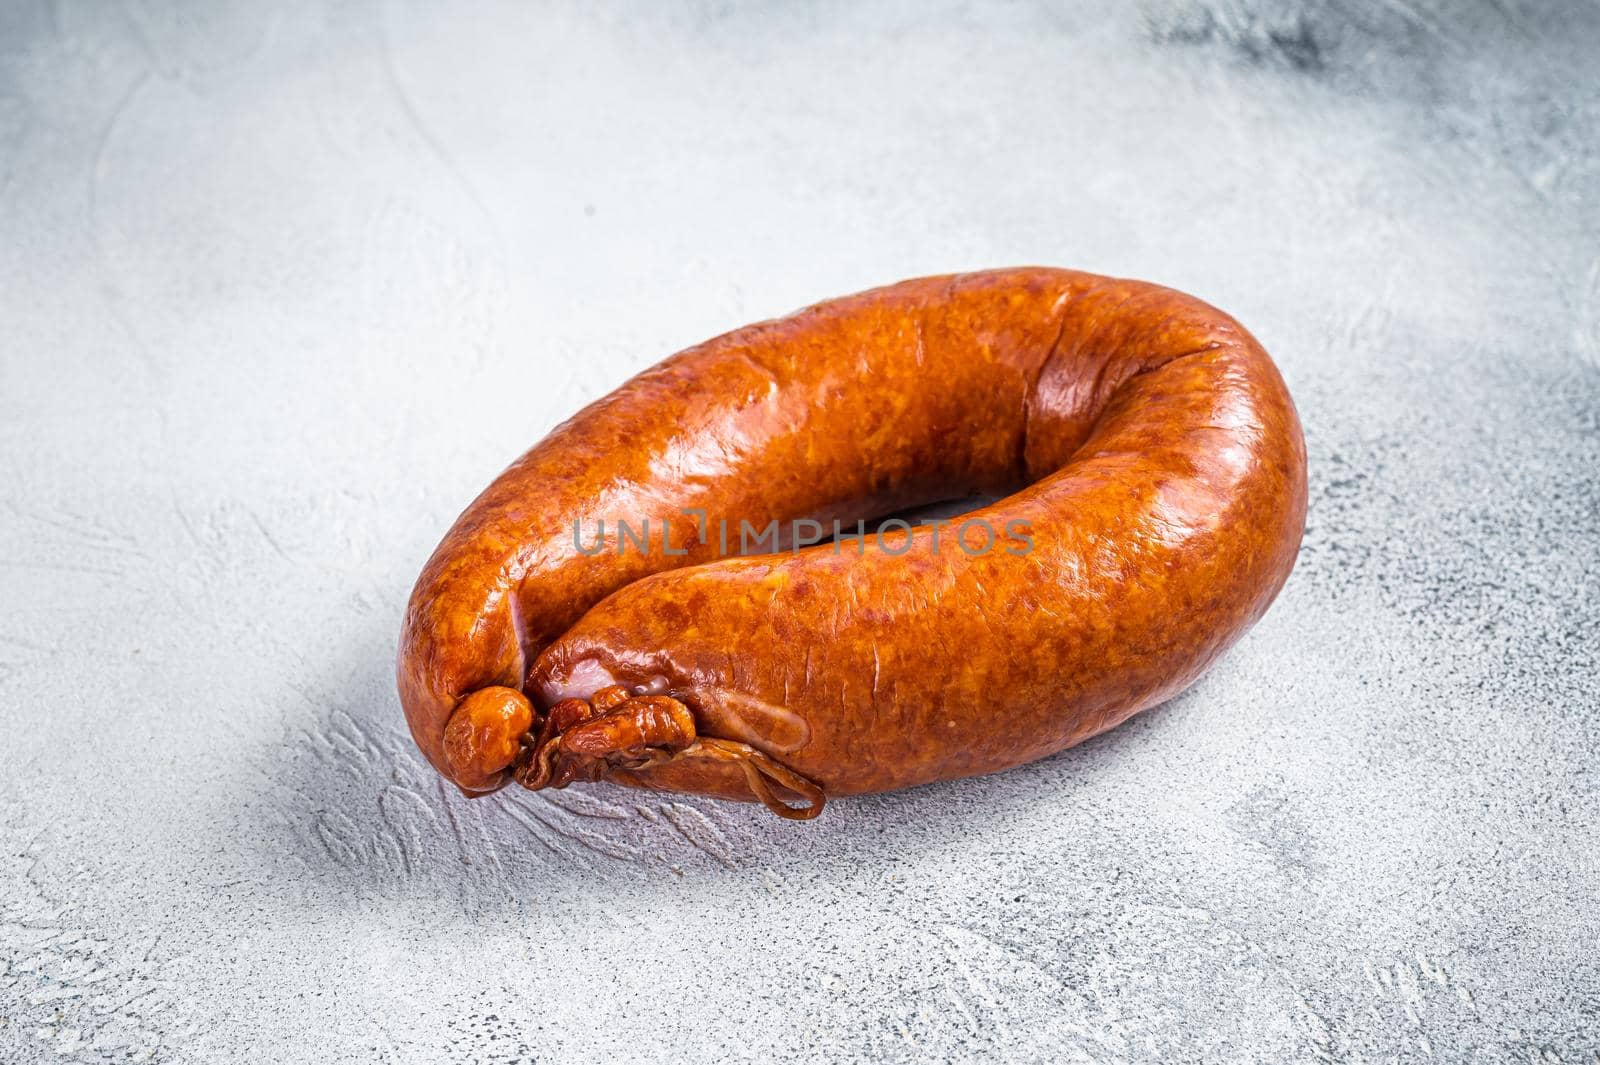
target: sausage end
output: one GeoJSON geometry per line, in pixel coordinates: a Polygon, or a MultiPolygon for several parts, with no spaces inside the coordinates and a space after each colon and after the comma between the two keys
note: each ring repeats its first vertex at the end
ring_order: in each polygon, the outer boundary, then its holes
{"type": "Polygon", "coordinates": [[[493,686],[470,693],[454,710],[444,732],[443,743],[444,757],[450,776],[466,792],[494,791],[503,783],[504,773],[516,760],[522,748],[522,739],[533,728],[534,716],[532,704],[519,690],[501,686],[493,686]]]}

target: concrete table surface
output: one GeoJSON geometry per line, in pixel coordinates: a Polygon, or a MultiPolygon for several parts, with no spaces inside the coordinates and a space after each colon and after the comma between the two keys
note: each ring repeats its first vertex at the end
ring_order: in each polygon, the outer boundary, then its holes
{"type": "Polygon", "coordinates": [[[1074,5],[640,4],[3,0],[0,30],[0,1061],[794,1061],[1595,1062],[1600,1036],[1600,6],[1509,0],[1216,0],[1074,5]],[[819,299],[918,274],[1033,262],[1146,278],[1194,292],[1239,316],[1276,356],[1299,403],[1311,457],[1310,522],[1297,572],[1267,618],[1192,692],[1079,749],[1007,774],[832,805],[819,823],[782,824],[758,808],[597,787],[468,802],[449,792],[411,746],[392,687],[392,653],[409,585],[449,521],[493,474],[559,420],[658,358],[715,333],[819,299]]]}

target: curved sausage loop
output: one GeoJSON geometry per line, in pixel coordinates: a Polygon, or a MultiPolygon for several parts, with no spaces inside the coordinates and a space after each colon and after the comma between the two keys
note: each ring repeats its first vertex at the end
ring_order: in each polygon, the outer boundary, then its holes
{"type": "Polygon", "coordinates": [[[566,699],[552,707],[535,738],[530,734],[514,776],[528,789],[563,788],[575,780],[598,781],[614,768],[637,769],[653,767],[684,759],[734,763],[740,766],[753,796],[779,816],[794,820],[809,820],[821,813],[826,801],[821,787],[747,744],[697,735],[692,713],[682,702],[667,696],[630,697],[624,687],[612,686],[598,690],[590,700],[566,699]],[[773,783],[805,799],[804,806],[789,806],[774,793],[773,783]]]}
{"type": "Polygon", "coordinates": [[[396,678],[412,734],[429,760],[468,794],[487,794],[514,779],[534,789],[605,777],[625,785],[762,802],[782,817],[814,817],[824,800],[1006,770],[1077,744],[1186,689],[1263,615],[1289,576],[1303,535],[1307,490],[1303,435],[1288,390],[1265,350],[1236,320],[1197,299],[1154,285],[1044,267],[923,278],[830,301],[708,340],[644,371],[558,427],[495,480],[459,518],[421,573],[406,612],[396,678]],[[967,515],[941,549],[940,523],[917,524],[894,542],[801,546],[801,522],[847,521],[973,495],[997,500],[967,515]],[[793,550],[743,540],[751,522],[795,533],[793,550]],[[662,530],[661,545],[625,549],[628,530],[662,530]],[[707,527],[740,525],[737,552],[707,527]],[[990,533],[981,549],[962,533],[975,523],[990,533]],[[666,537],[697,514],[696,535],[666,537]],[[597,526],[602,551],[585,547],[597,526]]]}

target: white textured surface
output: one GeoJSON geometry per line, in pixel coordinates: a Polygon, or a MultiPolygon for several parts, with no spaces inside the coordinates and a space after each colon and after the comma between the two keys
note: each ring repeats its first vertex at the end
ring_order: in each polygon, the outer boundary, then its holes
{"type": "Polygon", "coordinates": [[[692,7],[416,3],[1,2],[0,36],[0,1060],[325,1061],[1129,1060],[1594,1062],[1600,1053],[1600,92],[1600,6],[1499,0],[958,7],[692,7]],[[1312,517],[1299,570],[1268,619],[1192,693],[1081,749],[1014,773],[831,806],[820,824],[782,825],[758,809],[597,789],[466,802],[445,791],[411,748],[391,686],[393,642],[410,581],[451,518],[496,470],[566,414],[677,347],[808,301],[918,274],[1026,261],[1144,277],[1193,291],[1237,314],[1274,352],[1299,400],[1312,458],[1312,517]]]}

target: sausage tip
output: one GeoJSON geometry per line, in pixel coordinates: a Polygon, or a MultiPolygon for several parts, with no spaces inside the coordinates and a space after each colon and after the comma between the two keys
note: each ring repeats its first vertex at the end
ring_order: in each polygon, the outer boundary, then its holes
{"type": "Polygon", "coordinates": [[[443,750],[450,775],[462,790],[472,793],[494,790],[502,782],[503,772],[512,765],[520,752],[522,739],[532,728],[534,717],[532,704],[522,692],[504,686],[491,686],[471,693],[462,700],[451,716],[444,733],[443,750]]]}

